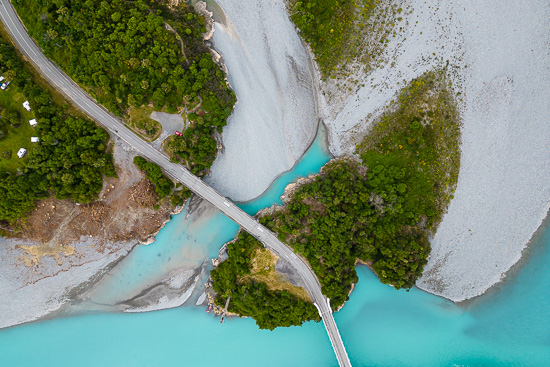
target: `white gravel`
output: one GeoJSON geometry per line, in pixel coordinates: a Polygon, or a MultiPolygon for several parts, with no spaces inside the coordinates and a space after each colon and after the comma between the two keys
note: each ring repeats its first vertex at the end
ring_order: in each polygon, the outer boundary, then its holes
{"type": "MultiPolygon", "coordinates": [[[[194,279],[192,284],[187,288],[183,288],[181,294],[172,295],[166,294],[162,295],[156,302],[143,307],[131,307],[124,310],[124,312],[130,313],[134,313],[155,311],[178,307],[182,306],[191,296],[197,285],[201,277],[197,275],[194,279]]],[[[176,288],[174,289],[182,288],[185,282],[189,281],[189,275],[193,275],[193,271],[185,271],[175,277],[171,278],[169,284],[170,288],[176,288]],[[181,285],[179,281],[183,281],[181,285]]]]}
{"type": "Polygon", "coordinates": [[[317,115],[312,73],[308,65],[308,55],[288,17],[282,0],[219,0],[218,3],[224,11],[227,19],[226,26],[216,22],[213,40],[216,49],[221,53],[227,66],[229,83],[236,93],[238,101],[223,133],[224,152],[217,158],[212,168],[212,176],[206,180],[218,191],[237,201],[247,201],[261,195],[278,175],[290,169],[303,154],[314,137],[317,129],[317,115]]]}
{"type": "Polygon", "coordinates": [[[25,267],[22,259],[25,255],[24,251],[15,246],[20,245],[37,245],[33,243],[0,237],[0,328],[3,328],[35,320],[47,315],[61,308],[68,299],[68,294],[72,289],[101,275],[104,270],[109,264],[126,255],[133,245],[126,243],[116,244],[117,249],[102,252],[94,245],[95,241],[91,239],[71,244],[75,249],[75,254],[65,258],[61,266],[57,265],[55,260],[48,256],[42,258],[40,264],[30,268],[25,267]]]}
{"type": "Polygon", "coordinates": [[[396,65],[377,70],[363,79],[365,86],[342,103],[324,107],[332,152],[337,155],[353,151],[353,136],[366,130],[371,120],[364,120],[369,115],[376,116],[406,83],[434,66],[449,60],[451,65],[460,66],[450,72],[457,90],[462,92],[463,137],[461,170],[455,197],[432,242],[432,255],[418,287],[456,301],[461,301],[481,294],[500,280],[508,269],[519,260],[522,251],[548,212],[550,204],[550,6],[547,0],[520,1],[428,1],[414,0],[409,2],[414,10],[400,24],[406,31],[391,43],[388,51],[396,65]]]}

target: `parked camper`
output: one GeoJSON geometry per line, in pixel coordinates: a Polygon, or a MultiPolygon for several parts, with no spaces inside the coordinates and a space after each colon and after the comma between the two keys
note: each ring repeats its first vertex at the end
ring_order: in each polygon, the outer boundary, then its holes
{"type": "Polygon", "coordinates": [[[1,90],[5,90],[10,83],[9,81],[2,83],[0,87],[1,90]]]}
{"type": "Polygon", "coordinates": [[[27,151],[25,148],[20,148],[18,152],[17,151],[17,155],[19,158],[23,158],[25,155],[27,151]]]}
{"type": "Polygon", "coordinates": [[[28,100],[24,102],[23,101],[23,106],[26,110],[30,112],[31,110],[30,105],[28,101],[28,100]]]}

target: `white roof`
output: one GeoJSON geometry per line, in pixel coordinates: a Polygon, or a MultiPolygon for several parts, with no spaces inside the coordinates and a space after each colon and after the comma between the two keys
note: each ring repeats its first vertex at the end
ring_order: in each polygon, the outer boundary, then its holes
{"type": "Polygon", "coordinates": [[[30,111],[31,110],[28,100],[24,102],[23,103],[23,107],[28,111],[30,111]]]}
{"type": "Polygon", "coordinates": [[[4,80],[5,78],[2,76],[0,76],[0,82],[4,80]]]}
{"type": "Polygon", "coordinates": [[[18,152],[17,153],[18,157],[21,158],[25,155],[26,151],[26,149],[24,148],[20,148],[18,152]]]}
{"type": "Polygon", "coordinates": [[[31,126],[35,126],[37,123],[36,119],[31,119],[30,121],[29,119],[29,123],[31,126]]]}
{"type": "Polygon", "coordinates": [[[39,138],[37,137],[31,137],[31,142],[33,142],[34,143],[39,141],[39,138]]]}

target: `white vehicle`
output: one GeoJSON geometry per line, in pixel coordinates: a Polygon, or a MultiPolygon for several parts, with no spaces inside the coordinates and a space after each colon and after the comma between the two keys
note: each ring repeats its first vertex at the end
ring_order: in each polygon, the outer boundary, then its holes
{"type": "Polygon", "coordinates": [[[0,81],[1,83],[4,79],[5,81],[5,77],[1,76],[0,77],[0,81]]]}
{"type": "Polygon", "coordinates": [[[28,100],[24,102],[22,103],[24,104],[22,104],[25,109],[30,112],[31,110],[30,105],[28,101],[28,100]]]}
{"type": "Polygon", "coordinates": [[[2,83],[2,85],[0,87],[2,90],[5,90],[10,83],[9,81],[2,83]]]}
{"type": "Polygon", "coordinates": [[[20,148],[18,152],[17,151],[17,155],[19,158],[23,158],[25,155],[27,151],[25,148],[20,148]]]}

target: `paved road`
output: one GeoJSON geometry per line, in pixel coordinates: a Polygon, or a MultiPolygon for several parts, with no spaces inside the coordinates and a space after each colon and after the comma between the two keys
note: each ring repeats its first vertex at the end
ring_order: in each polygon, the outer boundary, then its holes
{"type": "Polygon", "coordinates": [[[111,136],[116,136],[124,141],[142,155],[162,167],[165,173],[174,180],[182,183],[195,193],[210,202],[226,215],[259,240],[278,256],[287,260],[291,265],[295,267],[304,281],[307,290],[319,311],[323,321],[340,366],[351,366],[350,362],[332,314],[328,299],[322,295],[320,285],[315,275],[304,260],[278,239],[276,235],[261,225],[254,219],[202,181],[180,165],[171,163],[167,157],[124,126],[122,122],[99,105],[64,73],[50,60],[44,56],[41,50],[28,35],[9,1],[5,0],[0,0],[0,18],[19,48],[33,63],[47,80],[87,114],[110,132],[111,136]]]}

